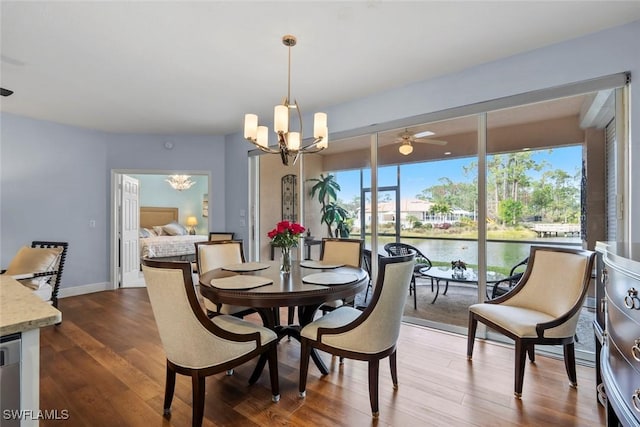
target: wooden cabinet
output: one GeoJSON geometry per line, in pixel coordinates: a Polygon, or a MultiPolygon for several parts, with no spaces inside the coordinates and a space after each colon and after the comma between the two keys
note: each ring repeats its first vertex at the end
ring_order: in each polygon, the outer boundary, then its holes
{"type": "Polygon", "coordinates": [[[607,410],[607,426],[640,426],[640,244],[632,244],[599,242],[596,247],[598,254],[598,283],[596,287],[597,296],[601,302],[594,326],[596,337],[600,339],[598,347],[601,348],[597,373],[597,380],[602,382],[606,394],[607,410]]]}

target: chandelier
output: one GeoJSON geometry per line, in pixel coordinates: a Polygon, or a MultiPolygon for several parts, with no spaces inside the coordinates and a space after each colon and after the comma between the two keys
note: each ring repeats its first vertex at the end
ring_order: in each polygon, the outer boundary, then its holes
{"type": "Polygon", "coordinates": [[[274,131],[277,135],[278,141],[277,149],[269,146],[267,126],[258,126],[258,116],[254,114],[246,114],[244,122],[244,137],[262,151],[273,154],[280,154],[283,164],[288,165],[291,156],[294,164],[301,153],[316,153],[328,147],[328,137],[327,114],[319,112],[314,114],[314,140],[307,145],[301,146],[303,140],[302,129],[302,115],[296,99],[291,104],[291,48],[296,45],[297,39],[292,35],[285,35],[282,39],[283,44],[288,47],[288,83],[287,95],[283,100],[281,105],[274,106],[274,131]],[[291,116],[297,117],[298,127],[295,132],[289,127],[291,116]]]}
{"type": "Polygon", "coordinates": [[[171,175],[165,181],[169,183],[173,189],[180,191],[186,190],[192,187],[196,182],[191,180],[189,175],[171,175]]]}

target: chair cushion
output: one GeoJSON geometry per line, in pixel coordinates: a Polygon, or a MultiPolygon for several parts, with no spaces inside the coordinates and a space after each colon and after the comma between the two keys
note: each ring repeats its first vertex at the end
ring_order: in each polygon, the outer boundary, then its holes
{"type": "Polygon", "coordinates": [[[247,334],[256,332],[260,332],[260,340],[262,346],[278,338],[275,332],[269,329],[253,323],[227,315],[220,315],[212,318],[212,322],[221,328],[233,333],[240,334],[247,334]]]}
{"type": "Polygon", "coordinates": [[[317,320],[307,325],[301,331],[301,336],[312,340],[317,341],[317,334],[318,328],[335,328],[343,326],[351,322],[357,318],[362,314],[362,311],[347,306],[343,306],[321,317],[317,320]]]}
{"type": "Polygon", "coordinates": [[[51,299],[53,290],[52,286],[48,284],[44,284],[39,288],[34,290],[33,293],[43,300],[43,301],[51,303],[51,299]]]}
{"type": "MultiPolygon", "coordinates": [[[[545,313],[526,308],[504,305],[506,304],[489,304],[482,303],[472,305],[468,308],[471,312],[475,313],[521,338],[537,338],[536,324],[552,321],[554,317],[545,313]]],[[[572,336],[575,331],[567,335],[572,336]]],[[[559,338],[557,335],[553,337],[559,338]]]]}
{"type": "MultiPolygon", "coordinates": [[[[5,273],[8,275],[19,275],[33,273],[42,273],[56,270],[59,258],[63,250],[63,247],[49,248],[32,248],[24,245],[18,252],[9,265],[5,273]]],[[[33,289],[38,289],[42,286],[46,285],[51,278],[50,276],[44,276],[31,279],[20,280],[21,283],[33,289]]]]}

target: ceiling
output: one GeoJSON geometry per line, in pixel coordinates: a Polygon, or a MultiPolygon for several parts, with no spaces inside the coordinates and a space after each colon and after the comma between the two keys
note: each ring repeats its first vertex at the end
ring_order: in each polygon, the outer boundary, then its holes
{"type": "Polygon", "coordinates": [[[424,80],[640,19],[640,1],[390,1],[298,2],[198,1],[29,2],[1,0],[1,85],[16,92],[0,99],[1,111],[70,125],[112,132],[168,134],[226,134],[241,131],[244,113],[258,113],[262,121],[270,121],[274,105],[280,102],[287,89],[287,49],[280,43],[283,34],[296,34],[299,44],[292,49],[292,97],[298,100],[303,112],[313,112],[374,93],[424,80]]]}

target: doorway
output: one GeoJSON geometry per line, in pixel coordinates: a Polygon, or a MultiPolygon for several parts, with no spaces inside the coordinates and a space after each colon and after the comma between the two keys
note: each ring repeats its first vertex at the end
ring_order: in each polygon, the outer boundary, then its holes
{"type": "MultiPolygon", "coordinates": [[[[141,243],[142,228],[153,228],[146,224],[140,223],[140,208],[158,208],[163,214],[158,221],[163,223],[153,224],[160,227],[174,221],[183,226],[188,234],[192,232],[199,236],[206,236],[210,228],[209,223],[210,173],[206,171],[140,170],[111,170],[111,203],[110,214],[111,218],[110,241],[111,248],[110,267],[111,282],[114,289],[122,287],[141,287],[145,285],[139,264],[144,247],[141,243]],[[171,175],[188,175],[194,183],[188,189],[176,190],[167,181],[171,175]],[[137,194],[131,194],[135,183],[137,183],[137,194]],[[165,212],[175,212],[171,220],[165,212]]],[[[159,252],[148,256],[161,256],[157,259],[178,259],[186,257],[162,257],[159,252]]],[[[191,250],[192,245],[184,244],[185,253],[191,250]]]]}

